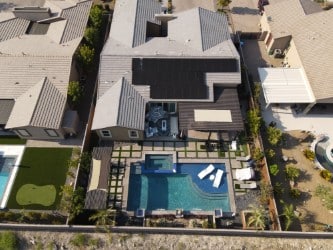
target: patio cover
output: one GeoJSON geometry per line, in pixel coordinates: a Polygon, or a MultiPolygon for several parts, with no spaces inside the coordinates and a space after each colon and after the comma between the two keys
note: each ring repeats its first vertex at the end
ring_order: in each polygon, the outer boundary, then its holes
{"type": "Polygon", "coordinates": [[[258,68],[258,71],[266,103],[268,104],[275,103],[313,103],[315,100],[312,90],[305,74],[303,70],[299,68],[258,68]]]}

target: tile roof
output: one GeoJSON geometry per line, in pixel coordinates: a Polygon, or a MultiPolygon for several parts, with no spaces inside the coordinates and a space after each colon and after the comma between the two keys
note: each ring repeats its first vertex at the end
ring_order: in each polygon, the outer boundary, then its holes
{"type": "Polygon", "coordinates": [[[0,124],[6,124],[7,122],[14,105],[15,101],[12,99],[0,99],[0,124]]]}
{"type": "Polygon", "coordinates": [[[287,35],[291,35],[299,56],[316,99],[325,102],[333,97],[333,90],[331,82],[333,78],[333,71],[330,70],[333,64],[333,47],[328,45],[333,41],[333,10],[323,11],[312,11],[307,10],[308,16],[304,11],[304,0],[303,0],[301,4],[300,0],[289,0],[266,6],[265,7],[265,11],[270,21],[268,21],[274,38],[282,37],[287,35]]]}
{"type": "MultiPolygon", "coordinates": [[[[13,109],[13,113],[10,117],[8,127],[13,127],[20,124],[38,126],[48,126],[52,128],[60,127],[60,120],[63,116],[58,112],[62,112],[66,103],[67,91],[72,65],[73,56],[84,35],[84,30],[88,20],[92,0],[67,0],[61,1],[47,0],[44,6],[51,9],[50,23],[46,34],[31,35],[26,33],[31,20],[15,18],[7,12],[0,12],[0,67],[1,71],[0,78],[0,99],[14,99],[19,102],[13,109]],[[31,102],[38,106],[23,105],[26,101],[32,99],[27,97],[33,90],[38,92],[41,99],[31,102]],[[47,77],[47,81],[42,87],[36,83],[47,77]],[[19,106],[30,111],[22,114],[17,109],[19,106]],[[23,117],[13,117],[14,113],[23,117]],[[46,98],[56,98],[50,101],[46,98]]],[[[49,21],[43,20],[44,23],[49,21]]]]}
{"type": "Polygon", "coordinates": [[[144,98],[135,90],[133,86],[128,83],[124,78],[122,78],[100,97],[97,102],[96,107],[92,128],[93,130],[105,128],[109,127],[120,126],[134,129],[143,130],[144,128],[145,102],[144,98]]]}
{"type": "Polygon", "coordinates": [[[18,18],[15,18],[11,19],[0,22],[0,42],[3,41],[11,39],[19,36],[24,35],[29,25],[30,21],[24,19],[18,18]]]}
{"type": "Polygon", "coordinates": [[[11,128],[27,126],[32,126],[57,129],[60,127],[64,110],[66,103],[66,97],[60,93],[60,91],[53,85],[49,79],[44,78],[26,92],[16,99],[13,109],[6,125],[6,128],[11,128]]]}

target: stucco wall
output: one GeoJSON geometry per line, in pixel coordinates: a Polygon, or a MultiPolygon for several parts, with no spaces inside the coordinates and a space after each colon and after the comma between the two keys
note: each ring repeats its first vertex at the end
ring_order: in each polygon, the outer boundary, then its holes
{"type": "Polygon", "coordinates": [[[143,140],[144,138],[144,136],[143,131],[137,130],[139,135],[139,138],[130,138],[129,135],[129,131],[134,129],[130,129],[121,127],[113,127],[109,128],[106,128],[101,130],[97,130],[97,133],[101,140],[105,140],[124,141],[134,141],[143,140]],[[101,131],[104,130],[110,130],[112,135],[112,137],[104,137],[101,135],[101,131]]]}
{"type": "Polygon", "coordinates": [[[52,137],[47,134],[45,130],[45,128],[33,127],[22,127],[12,130],[20,137],[25,139],[29,139],[52,140],[64,139],[64,131],[61,129],[54,130],[58,133],[58,137],[52,137]],[[27,132],[32,136],[22,136],[16,131],[19,130],[22,129],[27,130],[27,132]]]}

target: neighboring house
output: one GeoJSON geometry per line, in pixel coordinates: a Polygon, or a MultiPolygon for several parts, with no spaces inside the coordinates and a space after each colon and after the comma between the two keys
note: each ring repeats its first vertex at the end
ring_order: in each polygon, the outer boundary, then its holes
{"type": "Polygon", "coordinates": [[[43,7],[15,7],[12,11],[0,12],[0,125],[2,129],[10,129],[22,138],[31,139],[60,139],[71,133],[76,133],[78,124],[77,112],[70,110],[67,104],[67,90],[69,81],[73,80],[78,78],[73,56],[83,37],[92,1],[67,0],[63,1],[55,0],[46,0],[43,7]]]}
{"type": "Polygon", "coordinates": [[[225,15],[200,8],[196,8],[176,14],[164,14],[159,1],[151,0],[117,0],[110,32],[108,40],[102,52],[99,73],[98,96],[92,128],[104,140],[126,141],[131,140],[135,141],[157,136],[168,137],[174,137],[181,131],[193,130],[208,131],[238,131],[243,130],[243,124],[236,87],[241,83],[240,64],[240,58],[231,38],[227,19],[225,15]]]}
{"type": "Polygon", "coordinates": [[[315,108],[325,109],[333,106],[333,90],[332,86],[333,72],[331,69],[333,64],[333,46],[330,45],[333,39],[333,10],[323,11],[318,4],[309,0],[287,0],[265,6],[265,12],[261,19],[261,28],[268,53],[272,55],[284,56],[283,69],[263,68],[259,69],[259,73],[263,86],[263,90],[267,104],[282,103],[288,103],[298,107],[299,112],[307,113],[311,110],[315,108]]]}

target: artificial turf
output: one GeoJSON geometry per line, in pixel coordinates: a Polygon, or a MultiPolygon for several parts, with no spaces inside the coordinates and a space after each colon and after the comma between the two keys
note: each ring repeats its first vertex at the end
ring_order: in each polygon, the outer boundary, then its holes
{"type": "MultiPolygon", "coordinates": [[[[26,148],[10,195],[8,200],[7,207],[11,209],[32,209],[55,210],[60,202],[61,196],[59,195],[61,186],[64,185],[68,168],[68,160],[71,158],[72,148],[26,148]],[[32,184],[38,186],[53,185],[56,189],[56,197],[54,203],[48,206],[44,206],[39,204],[24,205],[20,205],[17,201],[16,197],[19,189],[26,184],[32,184]]],[[[31,195],[30,199],[26,197],[29,200],[34,200],[35,192],[26,192],[26,196],[31,195]]],[[[45,193],[42,195],[47,196],[52,196],[51,189],[49,194],[45,193]]]]}
{"type": "Polygon", "coordinates": [[[5,137],[0,137],[0,145],[8,144],[9,145],[19,145],[26,144],[26,140],[15,136],[3,136],[5,137]]]}

